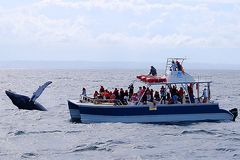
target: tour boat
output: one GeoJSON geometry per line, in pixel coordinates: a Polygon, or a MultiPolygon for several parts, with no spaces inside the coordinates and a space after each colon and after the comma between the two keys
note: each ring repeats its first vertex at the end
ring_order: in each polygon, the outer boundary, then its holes
{"type": "Polygon", "coordinates": [[[178,62],[182,66],[185,59],[183,58],[168,58],[165,71],[165,75],[161,76],[156,76],[142,75],[138,76],[134,82],[139,82],[148,87],[157,86],[163,86],[169,90],[174,86],[181,87],[184,89],[184,101],[175,103],[170,102],[163,103],[162,100],[158,101],[157,100],[151,101],[143,101],[144,93],[138,97],[138,101],[130,101],[126,104],[121,103],[119,100],[104,99],[100,99],[83,96],[82,95],[80,100],[68,100],[69,109],[72,122],[91,123],[119,123],[117,122],[126,123],[168,123],[191,122],[226,121],[234,121],[238,115],[238,110],[235,108],[229,111],[222,109],[220,109],[219,104],[212,101],[210,88],[211,80],[201,80],[200,78],[196,79],[192,76],[184,71],[183,66],[181,69],[172,68],[173,62],[178,62]],[[207,89],[207,98],[204,102],[200,94],[200,89],[201,87],[205,88],[205,92],[207,89]],[[191,86],[196,96],[194,98],[190,92],[189,86],[191,86]]]}

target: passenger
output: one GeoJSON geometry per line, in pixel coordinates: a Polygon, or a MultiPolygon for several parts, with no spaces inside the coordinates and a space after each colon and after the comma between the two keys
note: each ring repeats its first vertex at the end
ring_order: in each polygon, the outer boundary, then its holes
{"type": "Polygon", "coordinates": [[[150,91],[151,95],[151,99],[150,102],[153,102],[154,100],[154,90],[152,88],[150,91]]]}
{"type": "Polygon", "coordinates": [[[82,90],[82,94],[80,95],[84,96],[87,96],[86,89],[84,87],[82,90]]]}
{"type": "Polygon", "coordinates": [[[195,100],[193,92],[193,84],[190,84],[188,87],[189,98],[190,98],[191,103],[195,103],[195,100]]]}
{"type": "Polygon", "coordinates": [[[104,92],[100,92],[102,93],[99,93],[99,99],[104,99],[104,92]]]}
{"type": "Polygon", "coordinates": [[[114,103],[114,102],[116,98],[115,93],[114,95],[111,91],[110,93],[110,103],[114,103]]]}
{"type": "Polygon", "coordinates": [[[99,95],[100,94],[96,91],[95,90],[93,97],[95,98],[93,99],[98,99],[99,95]]]}
{"type": "Polygon", "coordinates": [[[99,92],[100,94],[104,92],[105,90],[103,86],[101,86],[99,92]]]}
{"type": "Polygon", "coordinates": [[[170,93],[168,91],[167,93],[167,98],[168,104],[172,104],[173,103],[171,97],[170,93]]]}
{"type": "Polygon", "coordinates": [[[146,93],[146,95],[147,101],[151,102],[151,90],[150,92],[149,88],[147,88],[146,93]]]}
{"type": "Polygon", "coordinates": [[[185,93],[182,87],[180,87],[180,90],[178,92],[178,96],[179,100],[181,103],[182,104],[183,104],[183,100],[185,95],[185,93]]]}
{"type": "Polygon", "coordinates": [[[138,99],[140,99],[142,95],[142,87],[139,87],[139,89],[137,93],[138,97],[138,99]]]}
{"type": "Polygon", "coordinates": [[[206,87],[203,91],[203,96],[202,94],[203,99],[203,103],[208,103],[208,93],[206,87]]]}
{"type": "Polygon", "coordinates": [[[108,90],[105,90],[103,93],[103,99],[110,99],[110,94],[108,90]]]}
{"type": "Polygon", "coordinates": [[[150,71],[149,75],[156,76],[157,76],[157,71],[152,65],[150,71]]]}
{"type": "Polygon", "coordinates": [[[110,97],[112,93],[109,92],[111,91],[106,90],[107,92],[107,97],[105,98],[110,99],[110,97]]]}
{"type": "MultiPolygon", "coordinates": [[[[143,95],[142,97],[142,101],[145,105],[147,101],[147,97],[146,90],[147,90],[145,86],[143,86],[141,93],[141,95],[143,95]]],[[[148,89],[149,89],[149,88],[148,87],[148,89]]],[[[141,98],[141,97],[140,96],[140,98],[141,98]]]]}
{"type": "Polygon", "coordinates": [[[101,93],[101,96],[103,100],[107,100],[106,99],[105,93],[106,95],[105,91],[101,93]]]}
{"type": "Polygon", "coordinates": [[[128,90],[125,90],[124,95],[124,104],[127,105],[129,100],[129,95],[128,90]]]}
{"type": "Polygon", "coordinates": [[[170,71],[176,71],[177,70],[177,66],[174,60],[172,62],[172,66],[170,67],[170,71]]]}
{"type": "Polygon", "coordinates": [[[166,104],[166,89],[163,85],[160,90],[161,98],[161,102],[159,103],[163,104],[161,103],[166,104]]]}
{"type": "Polygon", "coordinates": [[[182,66],[177,60],[176,63],[178,71],[182,71],[182,66]]]}
{"type": "Polygon", "coordinates": [[[120,91],[119,95],[120,99],[120,100],[122,103],[123,105],[124,103],[124,96],[125,96],[123,88],[121,88],[120,91]]]}
{"type": "Polygon", "coordinates": [[[159,102],[160,100],[160,95],[158,91],[155,91],[154,98],[155,100],[159,102]]]}
{"type": "Polygon", "coordinates": [[[139,87],[138,90],[137,94],[139,98],[141,95],[142,91],[142,87],[139,87]]]}
{"type": "Polygon", "coordinates": [[[147,88],[144,86],[143,85],[141,92],[142,96],[144,94],[147,88]]]}
{"type": "Polygon", "coordinates": [[[134,93],[131,98],[131,102],[135,104],[139,101],[138,94],[136,93],[134,93]]]}
{"type": "Polygon", "coordinates": [[[116,87],[113,93],[115,95],[115,99],[119,100],[119,92],[117,88],[116,87]]]}
{"type": "Polygon", "coordinates": [[[173,86],[172,90],[171,88],[171,93],[172,99],[174,104],[177,104],[178,94],[177,87],[175,86],[173,86]]]}
{"type": "Polygon", "coordinates": [[[112,95],[113,95],[112,91],[109,91],[109,98],[110,100],[112,95]]]}
{"type": "Polygon", "coordinates": [[[125,96],[129,97],[129,93],[128,90],[125,90],[124,95],[125,96]]]}
{"type": "Polygon", "coordinates": [[[129,98],[131,98],[134,92],[134,88],[133,84],[130,84],[128,88],[129,90],[129,98]]]}

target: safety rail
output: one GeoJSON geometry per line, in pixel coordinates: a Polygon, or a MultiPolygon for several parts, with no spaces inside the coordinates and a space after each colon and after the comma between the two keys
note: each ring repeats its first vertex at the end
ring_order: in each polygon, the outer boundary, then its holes
{"type": "Polygon", "coordinates": [[[80,98],[80,102],[85,103],[101,104],[109,104],[120,105],[124,105],[120,100],[116,99],[99,99],[98,97],[98,99],[85,96],[81,95],[80,98]]]}
{"type": "Polygon", "coordinates": [[[210,82],[211,84],[212,80],[212,76],[193,76],[196,82],[204,82],[209,83],[210,82]]]}
{"type": "Polygon", "coordinates": [[[165,74],[167,76],[169,74],[171,66],[172,66],[172,61],[177,62],[175,61],[179,61],[180,64],[183,65],[183,62],[187,59],[185,58],[168,58],[166,63],[165,74]]]}

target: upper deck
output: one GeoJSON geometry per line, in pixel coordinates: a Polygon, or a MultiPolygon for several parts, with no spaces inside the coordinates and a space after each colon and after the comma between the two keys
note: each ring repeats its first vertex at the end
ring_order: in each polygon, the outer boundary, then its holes
{"type": "Polygon", "coordinates": [[[187,58],[168,58],[166,63],[165,74],[161,76],[151,76],[147,75],[137,76],[137,79],[144,83],[148,85],[159,85],[178,84],[200,84],[204,83],[207,84],[212,83],[211,77],[201,76],[194,77],[185,71],[184,66],[183,64],[186,59],[187,58]]]}

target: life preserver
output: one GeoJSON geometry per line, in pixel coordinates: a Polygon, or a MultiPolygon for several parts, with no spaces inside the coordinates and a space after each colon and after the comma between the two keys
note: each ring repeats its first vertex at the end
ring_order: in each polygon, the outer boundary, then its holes
{"type": "Polygon", "coordinates": [[[144,82],[151,83],[156,83],[167,82],[167,78],[164,76],[160,77],[154,76],[144,75],[140,75],[136,77],[138,78],[136,79],[138,79],[144,82]]]}
{"type": "Polygon", "coordinates": [[[167,79],[164,77],[159,77],[157,81],[160,82],[167,82],[167,79]]]}
{"type": "Polygon", "coordinates": [[[144,75],[143,75],[136,76],[138,77],[136,78],[141,80],[144,75]]]}
{"type": "Polygon", "coordinates": [[[141,75],[137,76],[137,79],[144,80],[149,76],[147,75],[141,75]]]}
{"type": "Polygon", "coordinates": [[[168,80],[164,77],[150,77],[146,79],[146,82],[151,83],[158,83],[165,82],[168,80]]]}
{"type": "Polygon", "coordinates": [[[149,76],[142,76],[141,79],[141,81],[147,82],[146,81],[148,77],[149,76]]]}
{"type": "Polygon", "coordinates": [[[146,80],[146,82],[151,83],[155,83],[156,81],[156,77],[147,77],[146,80]]]}

